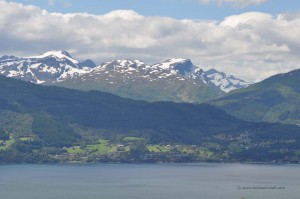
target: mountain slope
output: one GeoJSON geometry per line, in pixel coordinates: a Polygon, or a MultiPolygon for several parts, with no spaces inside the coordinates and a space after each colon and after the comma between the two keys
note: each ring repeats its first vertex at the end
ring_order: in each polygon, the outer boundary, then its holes
{"type": "Polygon", "coordinates": [[[95,65],[91,60],[87,60],[83,62],[80,62],[72,58],[68,52],[64,51],[50,51],[41,55],[22,58],[20,58],[13,56],[4,56],[0,58],[0,73],[5,76],[32,82],[34,83],[41,84],[43,83],[48,84],[55,82],[60,81],[80,75],[88,72],[90,67],[94,67],[95,65]]]}
{"type": "Polygon", "coordinates": [[[300,69],[283,74],[279,74],[271,77],[259,83],[257,83],[244,89],[234,91],[224,97],[223,97],[212,102],[212,104],[216,105],[237,117],[250,121],[259,121],[278,122],[296,124],[300,125],[300,87],[299,89],[300,81],[300,69]]]}
{"type": "MultiPolygon", "coordinates": [[[[10,146],[7,141],[5,150],[12,149],[7,153],[0,144],[0,156],[10,160],[12,156],[14,161],[23,157],[14,156],[17,151],[30,157],[38,152],[38,159],[45,158],[52,154],[57,155],[65,152],[64,147],[78,146],[84,143],[86,147],[100,138],[118,141],[125,137],[137,137],[144,140],[149,144],[159,144],[164,143],[197,145],[203,147],[209,148],[217,159],[269,161],[274,159],[288,161],[297,159],[296,154],[300,147],[300,127],[291,125],[245,122],[234,117],[221,110],[210,105],[167,102],[149,102],[126,99],[107,93],[95,91],[86,92],[58,87],[38,85],[0,76],[0,132],[2,144],[8,139],[14,143],[10,146]],[[284,149],[286,153],[278,153],[284,149]]],[[[73,157],[72,153],[69,157],[73,157]]]]}
{"type": "Polygon", "coordinates": [[[148,131],[154,133],[158,136],[152,139],[158,140],[163,138],[167,140],[186,141],[193,142],[193,134],[196,129],[200,130],[197,136],[199,140],[202,133],[216,132],[221,131],[230,131],[240,125],[240,121],[225,113],[211,106],[207,105],[180,104],[169,102],[162,102],[152,103],[121,98],[111,94],[96,91],[86,92],[56,87],[41,86],[4,77],[0,77],[0,81],[1,85],[0,90],[0,109],[25,114],[29,114],[33,119],[33,125],[36,119],[46,119],[41,121],[47,124],[64,125],[68,129],[68,123],[74,123],[90,127],[104,129],[114,129],[124,131],[124,133],[134,130],[142,131],[148,131]]]}
{"type": "Polygon", "coordinates": [[[217,86],[223,91],[227,93],[233,90],[249,87],[248,86],[254,83],[247,82],[238,78],[237,78],[232,75],[228,75],[222,72],[220,72],[214,69],[209,69],[211,70],[205,71],[205,73],[206,75],[212,83],[213,83],[217,86]]]}
{"type": "Polygon", "coordinates": [[[224,93],[208,79],[203,71],[192,64],[190,60],[176,58],[157,64],[151,66],[137,60],[117,60],[106,62],[95,68],[89,73],[58,83],[55,85],[71,88],[86,90],[98,90],[113,93],[128,98],[145,100],[150,101],[165,101],[188,102],[201,102],[221,96],[224,93]]]}

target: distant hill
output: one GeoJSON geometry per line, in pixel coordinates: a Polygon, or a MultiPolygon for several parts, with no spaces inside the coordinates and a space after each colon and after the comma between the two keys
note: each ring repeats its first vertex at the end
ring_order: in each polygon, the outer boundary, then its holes
{"type": "Polygon", "coordinates": [[[234,91],[223,97],[212,102],[213,105],[216,105],[231,114],[239,118],[250,121],[256,121],[279,122],[283,123],[296,124],[300,125],[300,69],[283,74],[279,74],[271,77],[261,82],[255,84],[247,88],[234,91]]]}
{"type": "MultiPolygon", "coordinates": [[[[59,146],[75,141],[78,136],[69,128],[68,124],[73,123],[84,126],[102,129],[116,130],[118,132],[127,133],[131,131],[137,131],[145,133],[150,136],[152,140],[193,143],[199,143],[204,135],[208,135],[211,133],[229,132],[238,133],[252,127],[249,124],[239,120],[212,106],[203,104],[199,105],[168,102],[159,102],[151,103],[143,101],[137,101],[123,98],[107,93],[95,91],[86,92],[56,87],[38,85],[0,76],[0,81],[1,85],[0,90],[0,108],[4,111],[8,111],[30,117],[32,121],[32,129],[27,129],[31,132],[41,137],[47,143],[59,146]],[[57,143],[51,140],[56,139],[55,135],[64,139],[57,138],[57,143]]],[[[5,122],[3,127],[5,130],[5,122]]]]}
{"type": "MultiPolygon", "coordinates": [[[[204,104],[194,104],[167,102],[155,102],[137,101],[123,98],[107,93],[95,91],[86,92],[58,87],[43,86],[0,76],[0,131],[1,143],[5,144],[4,149],[8,150],[11,146],[14,150],[9,153],[4,153],[4,159],[25,157],[34,162],[30,157],[36,153],[40,155],[38,159],[45,158],[50,154],[62,153],[64,147],[76,146],[95,142],[98,137],[116,141],[125,137],[133,137],[142,138],[149,144],[163,144],[170,143],[175,144],[196,145],[200,147],[214,147],[210,153],[217,159],[222,157],[239,160],[243,157],[252,160],[264,160],[265,153],[270,155],[268,159],[273,159],[294,157],[300,146],[300,127],[290,125],[244,122],[210,105],[204,104]],[[22,151],[22,156],[13,156],[17,151],[22,151]],[[278,154],[281,149],[287,150],[287,154],[278,154]],[[243,156],[247,152],[248,156],[243,156]]],[[[4,152],[0,147],[0,160],[4,152]]]]}

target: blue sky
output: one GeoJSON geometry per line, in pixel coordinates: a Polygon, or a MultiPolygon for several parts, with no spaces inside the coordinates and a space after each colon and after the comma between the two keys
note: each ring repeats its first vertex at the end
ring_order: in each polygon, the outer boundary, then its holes
{"type": "MultiPolygon", "coordinates": [[[[199,0],[48,0],[13,0],[13,2],[19,2],[25,4],[30,4],[35,5],[50,12],[72,13],[79,12],[85,12],[95,14],[102,14],[107,13],[113,10],[133,10],[145,16],[167,16],[179,19],[207,19],[220,20],[227,16],[252,11],[264,12],[275,15],[286,12],[298,12],[300,8],[300,1],[296,0],[268,0],[259,4],[243,6],[239,6],[232,3],[225,2],[220,5],[215,2],[206,3],[200,3],[199,0]]],[[[240,1],[238,0],[222,0],[225,1],[240,1]]],[[[247,0],[239,0],[242,1],[247,2],[247,0]]]]}

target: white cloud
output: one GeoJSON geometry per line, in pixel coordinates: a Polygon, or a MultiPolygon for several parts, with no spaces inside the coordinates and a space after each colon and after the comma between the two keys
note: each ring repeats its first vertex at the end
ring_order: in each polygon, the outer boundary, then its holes
{"type": "Polygon", "coordinates": [[[300,41],[298,37],[300,33],[300,14],[282,14],[276,17],[265,13],[245,13],[240,15],[230,16],[221,21],[181,20],[165,17],[145,17],[133,11],[114,11],[104,15],[93,15],[85,13],[70,14],[50,13],[37,7],[0,1],[0,55],[9,54],[24,56],[38,54],[45,51],[58,49],[67,50],[76,58],[91,58],[98,62],[119,58],[127,58],[140,59],[149,63],[155,63],[173,57],[191,58],[194,63],[207,69],[211,67],[233,74],[251,81],[260,80],[274,74],[291,70],[300,67],[300,41]]]}
{"type": "Polygon", "coordinates": [[[239,7],[243,7],[251,5],[256,5],[269,1],[267,0],[199,0],[200,2],[205,4],[212,3],[218,3],[216,4],[220,5],[224,3],[230,3],[234,5],[235,6],[239,7]]]}

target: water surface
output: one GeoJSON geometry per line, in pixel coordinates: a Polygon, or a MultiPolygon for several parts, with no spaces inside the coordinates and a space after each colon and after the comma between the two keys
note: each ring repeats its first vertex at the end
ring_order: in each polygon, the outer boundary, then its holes
{"type": "Polygon", "coordinates": [[[284,198],[291,199],[299,199],[300,193],[300,165],[253,165],[231,164],[206,164],[201,164],[110,164],[92,164],[70,165],[4,165],[0,166],[0,190],[1,198],[6,199],[236,199],[244,198],[263,199],[280,199],[284,198]]]}

